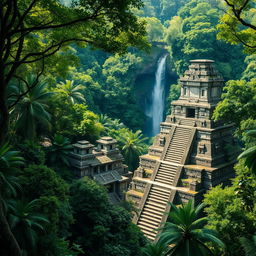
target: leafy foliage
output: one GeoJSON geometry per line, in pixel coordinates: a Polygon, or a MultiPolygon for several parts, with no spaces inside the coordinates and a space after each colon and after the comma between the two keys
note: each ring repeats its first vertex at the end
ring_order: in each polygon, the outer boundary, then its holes
{"type": "Polygon", "coordinates": [[[150,243],[148,243],[143,249],[143,255],[148,256],[165,256],[167,254],[167,250],[168,246],[160,240],[156,241],[158,242],[150,243]]]}
{"type": "Polygon", "coordinates": [[[199,215],[203,208],[203,204],[194,207],[193,203],[194,202],[190,201],[185,205],[180,206],[182,207],[178,207],[171,203],[171,210],[169,214],[169,218],[164,226],[159,238],[163,242],[169,245],[168,251],[167,255],[182,255],[186,256],[195,255],[201,256],[207,255],[211,255],[212,253],[210,249],[206,243],[211,243],[224,249],[224,243],[217,237],[217,233],[210,229],[204,227],[207,222],[207,217],[200,218],[199,215]]]}
{"type": "Polygon", "coordinates": [[[50,164],[53,165],[57,163],[59,164],[57,165],[68,166],[69,166],[68,155],[72,148],[72,147],[71,143],[69,139],[62,136],[63,135],[55,134],[54,138],[53,139],[52,144],[51,146],[47,148],[47,153],[49,161],[50,164]]]}
{"type": "Polygon", "coordinates": [[[82,93],[85,88],[82,84],[76,85],[75,86],[74,81],[66,80],[64,84],[64,82],[60,82],[57,86],[56,92],[60,93],[63,97],[67,99],[69,103],[73,104],[78,103],[84,103],[85,101],[85,99],[82,93]]]}
{"type": "MultiPolygon", "coordinates": [[[[256,145],[253,146],[249,148],[239,155],[238,159],[245,158],[245,164],[252,172],[252,173],[256,174],[256,145]]],[[[256,139],[256,130],[251,130],[247,132],[247,136],[256,139]]]]}
{"type": "Polygon", "coordinates": [[[229,0],[224,0],[226,12],[221,18],[221,22],[217,27],[219,30],[218,39],[222,39],[232,44],[243,44],[244,48],[247,53],[254,53],[256,45],[255,44],[256,33],[255,18],[255,0],[249,0],[245,1],[243,0],[239,1],[229,0]]]}
{"type": "Polygon", "coordinates": [[[224,120],[227,122],[231,122],[235,123],[237,127],[239,127],[241,132],[247,129],[251,129],[254,127],[247,127],[251,124],[247,122],[250,119],[256,119],[256,102],[255,98],[256,92],[256,79],[252,79],[249,83],[244,80],[237,80],[239,81],[232,80],[228,81],[224,88],[224,92],[222,95],[223,101],[219,102],[214,112],[213,117],[216,120],[224,120]]]}
{"type": "Polygon", "coordinates": [[[253,236],[251,241],[250,239],[244,237],[240,238],[240,241],[245,251],[246,255],[247,256],[255,256],[256,254],[256,236],[253,236]]]}
{"type": "Polygon", "coordinates": [[[166,31],[166,40],[171,49],[171,54],[174,60],[178,74],[183,74],[185,68],[190,59],[214,59],[219,69],[226,79],[237,78],[242,73],[244,64],[243,61],[244,57],[239,48],[229,45],[222,41],[217,41],[217,31],[215,27],[218,23],[219,18],[221,14],[220,9],[216,7],[214,1],[207,2],[200,0],[192,0],[189,1],[179,9],[178,16],[174,16],[169,23],[169,26],[166,31]]]}
{"type": "MultiPolygon", "coordinates": [[[[37,132],[39,125],[43,125],[45,128],[49,128],[51,124],[50,123],[50,115],[47,110],[48,106],[47,107],[47,102],[52,94],[51,92],[46,92],[46,83],[42,81],[41,83],[31,89],[15,106],[11,113],[11,119],[15,120],[16,128],[18,134],[27,138],[35,138],[38,134],[37,132]]],[[[17,96],[20,93],[25,93],[26,89],[25,85],[20,87],[16,86],[14,88],[17,96]]],[[[29,77],[29,83],[32,83],[34,77],[29,77]]],[[[10,92],[11,96],[13,92],[10,92]]]]}
{"type": "Polygon", "coordinates": [[[125,161],[129,168],[129,170],[133,171],[138,167],[139,163],[139,156],[143,153],[145,153],[146,149],[145,141],[148,139],[144,137],[143,136],[140,130],[139,130],[134,133],[128,129],[126,128],[122,128],[124,129],[119,130],[116,137],[115,137],[117,140],[122,153],[124,157],[125,161]]]}
{"type": "Polygon", "coordinates": [[[140,246],[144,246],[145,242],[142,234],[136,226],[131,223],[131,215],[124,209],[120,207],[114,206],[109,203],[106,191],[103,187],[86,177],[78,181],[74,181],[71,187],[71,204],[74,208],[74,215],[76,222],[72,228],[72,233],[74,238],[77,243],[81,244],[84,250],[89,256],[106,255],[116,256],[122,255],[124,256],[141,255],[141,251],[140,246]]]}
{"type": "Polygon", "coordinates": [[[17,240],[22,249],[23,255],[36,255],[36,249],[38,241],[38,237],[37,233],[40,231],[45,231],[44,224],[49,222],[48,220],[37,212],[36,209],[38,205],[38,200],[34,200],[28,203],[21,201],[17,201],[13,200],[8,202],[9,213],[8,217],[11,229],[14,233],[17,240]]]}
{"type": "Polygon", "coordinates": [[[217,231],[220,235],[221,240],[226,244],[226,251],[224,255],[245,255],[242,246],[241,248],[240,239],[242,237],[249,237],[255,234],[255,207],[256,203],[255,198],[255,191],[256,183],[249,170],[245,167],[244,162],[240,160],[236,168],[237,177],[235,179],[231,187],[222,188],[219,186],[211,189],[205,196],[204,202],[206,205],[205,211],[209,219],[208,227],[217,231]]]}
{"type": "MultiPolygon", "coordinates": [[[[0,192],[1,198],[7,196],[7,195],[16,196],[16,189],[19,188],[19,185],[17,177],[15,176],[17,172],[17,169],[24,164],[24,158],[22,157],[21,156],[19,151],[13,151],[8,143],[5,143],[0,149],[0,192]]],[[[0,203],[2,203],[1,200],[0,203]]]]}

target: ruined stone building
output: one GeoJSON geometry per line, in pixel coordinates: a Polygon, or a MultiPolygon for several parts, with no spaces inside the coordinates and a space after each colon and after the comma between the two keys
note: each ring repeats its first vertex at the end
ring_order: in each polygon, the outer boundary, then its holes
{"type": "Polygon", "coordinates": [[[79,141],[73,145],[73,150],[70,154],[69,158],[72,170],[75,172],[76,177],[81,178],[87,176],[96,181],[107,188],[109,193],[110,200],[115,203],[124,198],[124,193],[127,191],[130,181],[132,173],[128,172],[128,168],[123,162],[123,157],[120,153],[117,147],[117,141],[110,137],[103,137],[97,141],[97,147],[85,140],[79,141]]]}
{"type": "Polygon", "coordinates": [[[236,141],[232,137],[233,129],[233,125],[224,125],[223,122],[215,122],[211,119],[214,109],[221,98],[222,89],[224,84],[223,79],[214,67],[214,61],[210,60],[192,60],[189,68],[180,79],[181,87],[181,95],[177,101],[172,102],[172,112],[160,126],[161,129],[148,153],[140,157],[140,167],[135,171],[129,191],[127,193],[127,199],[133,201],[139,210],[139,214],[134,216],[134,221],[149,239],[154,240],[157,233],[156,229],[160,227],[160,223],[166,222],[168,215],[163,213],[170,212],[170,205],[168,202],[179,204],[186,202],[190,199],[194,199],[195,203],[199,203],[202,199],[202,195],[210,188],[219,184],[228,184],[230,179],[234,176],[233,166],[239,149],[236,145],[236,141]]]}

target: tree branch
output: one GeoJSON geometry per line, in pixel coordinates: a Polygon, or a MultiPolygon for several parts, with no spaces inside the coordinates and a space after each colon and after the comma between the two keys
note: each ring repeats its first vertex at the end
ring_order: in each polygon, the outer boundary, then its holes
{"type": "Polygon", "coordinates": [[[18,97],[17,98],[12,104],[8,106],[8,109],[10,109],[14,107],[22,98],[23,97],[33,89],[38,83],[40,78],[44,71],[44,60],[43,58],[42,67],[42,68],[40,72],[38,73],[36,78],[32,84],[33,85],[29,85],[29,84],[26,80],[19,76],[15,75],[13,76],[19,80],[20,81],[24,82],[26,84],[27,90],[26,90],[22,93],[18,95],[9,95],[8,98],[14,97],[18,97]]]}
{"type": "Polygon", "coordinates": [[[252,24],[245,21],[241,16],[242,12],[246,7],[249,2],[249,0],[245,0],[244,4],[238,9],[235,8],[235,5],[230,3],[229,0],[224,0],[229,7],[231,7],[233,13],[237,19],[241,24],[254,30],[256,30],[256,26],[255,26],[252,24]]]}
{"type": "Polygon", "coordinates": [[[74,20],[64,23],[52,25],[50,25],[53,21],[49,22],[49,25],[45,25],[31,27],[20,29],[18,29],[10,31],[10,35],[13,35],[17,33],[24,33],[29,32],[40,31],[50,29],[54,29],[61,28],[74,25],[79,23],[91,20],[93,20],[99,16],[99,13],[102,7],[101,4],[94,12],[91,16],[90,14],[89,16],[74,20]]]}

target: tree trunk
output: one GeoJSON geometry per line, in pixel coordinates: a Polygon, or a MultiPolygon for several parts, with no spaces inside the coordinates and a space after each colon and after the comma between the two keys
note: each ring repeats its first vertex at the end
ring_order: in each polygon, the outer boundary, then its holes
{"type": "MultiPolygon", "coordinates": [[[[19,246],[11,230],[5,215],[5,212],[3,208],[3,203],[2,205],[3,200],[0,192],[0,255],[3,256],[21,256],[21,251],[19,246]]],[[[4,82],[3,71],[0,71],[0,148],[2,144],[3,145],[7,136],[9,119],[9,114],[6,102],[6,87],[4,82]]],[[[3,185],[1,184],[0,184],[1,187],[3,185]]]]}
{"type": "Polygon", "coordinates": [[[3,93],[2,95],[2,90],[0,90],[0,146],[4,144],[6,136],[7,136],[8,126],[9,117],[8,110],[4,97],[3,93]]]}
{"type": "Polygon", "coordinates": [[[0,197],[0,248],[1,256],[21,256],[21,251],[19,246],[12,232],[11,231],[5,215],[4,212],[1,194],[0,197]]]}

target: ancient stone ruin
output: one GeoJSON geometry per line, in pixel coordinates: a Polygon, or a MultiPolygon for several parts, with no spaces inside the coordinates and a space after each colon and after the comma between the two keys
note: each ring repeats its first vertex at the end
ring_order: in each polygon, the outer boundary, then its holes
{"type": "Polygon", "coordinates": [[[112,203],[117,203],[124,198],[124,194],[127,190],[130,180],[132,173],[128,171],[127,166],[123,162],[123,157],[120,153],[117,147],[117,141],[110,137],[101,137],[97,142],[97,147],[85,140],[79,141],[73,145],[73,151],[70,153],[69,158],[72,170],[73,170],[77,178],[81,178],[87,176],[104,186],[108,189],[109,198],[112,203]]]}
{"type": "Polygon", "coordinates": [[[172,102],[172,112],[160,126],[161,130],[147,154],[140,157],[140,166],[135,172],[129,191],[127,193],[127,199],[133,201],[139,210],[139,214],[134,216],[134,221],[149,239],[155,240],[160,224],[166,222],[167,218],[167,214],[163,214],[170,211],[170,204],[167,202],[172,202],[178,205],[182,202],[186,202],[190,199],[194,199],[195,203],[199,203],[202,199],[203,194],[210,188],[219,184],[228,184],[230,180],[234,175],[233,167],[239,150],[233,137],[232,138],[233,128],[232,124],[224,126],[223,122],[215,122],[211,119],[214,109],[221,98],[222,89],[224,84],[223,79],[214,67],[214,61],[210,60],[192,60],[189,68],[180,79],[181,87],[181,97],[176,101],[172,102]]]}

